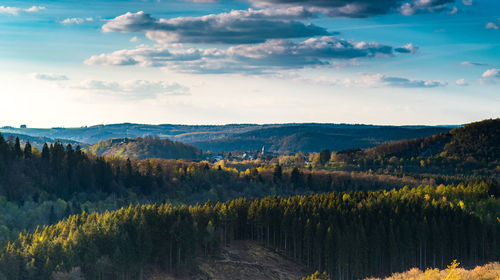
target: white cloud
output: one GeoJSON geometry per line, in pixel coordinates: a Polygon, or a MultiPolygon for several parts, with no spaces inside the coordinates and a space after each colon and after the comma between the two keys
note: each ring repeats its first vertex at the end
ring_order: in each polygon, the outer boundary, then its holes
{"type": "Polygon", "coordinates": [[[448,11],[448,14],[452,14],[450,15],[457,14],[458,13],[458,9],[455,5],[451,10],[448,11]]]}
{"type": "Polygon", "coordinates": [[[81,24],[85,22],[92,22],[93,20],[93,18],[89,17],[87,18],[67,18],[61,21],[60,22],[60,23],[65,25],[76,24],[81,24]]]}
{"type": "Polygon", "coordinates": [[[32,76],[32,77],[39,80],[56,81],[63,81],[68,80],[68,78],[67,76],[62,74],[46,73],[34,73],[30,75],[32,76]]]}
{"type": "Polygon", "coordinates": [[[471,0],[462,0],[462,3],[465,5],[469,6],[473,4],[473,1],[471,0]]]}
{"type": "Polygon", "coordinates": [[[423,80],[403,78],[401,77],[387,76],[383,74],[376,74],[374,75],[364,75],[363,81],[366,85],[371,86],[383,86],[387,87],[410,88],[428,88],[443,87],[447,85],[447,83],[443,81],[431,80],[423,80]]]}
{"type": "Polygon", "coordinates": [[[481,77],[481,81],[482,83],[489,82],[494,83],[496,79],[500,79],[500,69],[492,68],[493,69],[489,69],[484,72],[481,77]]]}
{"type": "MultiPolygon", "coordinates": [[[[233,46],[226,49],[206,49],[190,48],[186,49],[178,46],[162,45],[150,47],[145,45],[139,46],[134,49],[126,49],[92,56],[84,62],[89,65],[138,65],[148,67],[166,67],[170,69],[196,73],[267,73],[282,69],[289,69],[313,66],[332,65],[337,60],[348,60],[364,58],[385,57],[391,57],[396,53],[392,47],[374,42],[358,42],[341,39],[331,36],[324,36],[319,38],[312,38],[299,42],[284,40],[270,40],[260,44],[245,44],[233,46]]],[[[401,52],[409,53],[417,51],[415,46],[407,45],[401,52]]]]}
{"type": "Polygon", "coordinates": [[[469,84],[466,80],[462,78],[462,79],[457,80],[456,83],[457,86],[469,86],[469,84]]]}
{"type": "Polygon", "coordinates": [[[500,29],[500,17],[498,20],[498,23],[492,22],[487,23],[485,27],[487,29],[492,29],[496,30],[500,29]]]}
{"type": "Polygon", "coordinates": [[[141,40],[136,36],[135,36],[131,38],[130,41],[130,42],[135,43],[139,42],[141,40]]]}
{"type": "Polygon", "coordinates": [[[280,78],[287,79],[299,82],[303,82],[314,85],[335,86],[342,86],[348,88],[382,88],[386,87],[399,88],[431,88],[447,86],[447,83],[442,81],[426,80],[411,79],[400,77],[388,76],[380,73],[378,74],[362,74],[352,77],[340,78],[321,76],[314,78],[304,78],[296,75],[288,76],[276,76],[280,78]]]}
{"type": "Polygon", "coordinates": [[[41,11],[46,9],[45,7],[41,6],[33,6],[29,8],[10,7],[8,6],[0,6],[0,14],[8,14],[17,16],[18,15],[23,12],[32,13],[41,11]]]}
{"type": "Polygon", "coordinates": [[[500,27],[498,24],[491,22],[490,22],[486,24],[485,28],[487,29],[491,29],[498,30],[500,27]]]}
{"type": "Polygon", "coordinates": [[[488,66],[490,65],[486,63],[476,62],[465,61],[461,62],[461,65],[464,66],[488,66]]]}
{"type": "Polygon", "coordinates": [[[175,82],[139,80],[134,80],[122,82],[95,80],[85,80],[78,84],[73,86],[73,88],[94,92],[105,95],[108,95],[130,99],[152,99],[160,96],[171,95],[169,96],[178,95],[190,95],[190,89],[175,82]]]}
{"type": "Polygon", "coordinates": [[[27,9],[24,9],[25,12],[37,12],[47,9],[43,6],[33,6],[27,9]]]}

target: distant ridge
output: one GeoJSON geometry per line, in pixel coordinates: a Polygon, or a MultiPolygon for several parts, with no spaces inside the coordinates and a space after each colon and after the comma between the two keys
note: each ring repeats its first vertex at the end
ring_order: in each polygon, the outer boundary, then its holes
{"type": "Polygon", "coordinates": [[[436,134],[448,132],[451,128],[431,126],[395,126],[351,124],[299,123],[256,125],[258,124],[199,125],[181,125],[169,124],[155,125],[123,123],[121,124],[99,125],[86,127],[70,128],[55,128],[49,129],[4,127],[0,132],[5,134],[18,133],[36,137],[46,137],[52,139],[66,139],[82,143],[95,144],[101,141],[113,138],[127,138],[144,137],[151,135],[191,144],[205,151],[221,152],[259,150],[265,145],[267,151],[281,153],[312,152],[318,152],[324,149],[335,151],[351,148],[366,148],[373,147],[379,144],[397,140],[425,137],[436,134]]]}

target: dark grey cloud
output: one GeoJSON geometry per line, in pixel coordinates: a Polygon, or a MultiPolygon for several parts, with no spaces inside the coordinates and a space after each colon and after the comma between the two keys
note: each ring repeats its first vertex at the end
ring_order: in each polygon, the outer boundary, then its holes
{"type": "Polygon", "coordinates": [[[241,45],[232,47],[228,49],[228,53],[240,61],[261,65],[282,66],[288,67],[292,66],[319,65],[329,64],[330,60],[339,59],[369,58],[377,56],[393,56],[393,48],[389,46],[371,42],[357,42],[341,39],[331,36],[324,36],[319,38],[311,38],[305,41],[296,43],[291,41],[283,40],[271,40],[262,44],[254,45],[241,45]]]}
{"type": "Polygon", "coordinates": [[[395,52],[402,53],[414,54],[418,52],[418,47],[413,45],[414,44],[409,43],[401,47],[395,48],[395,52]]]}
{"type": "Polygon", "coordinates": [[[324,28],[311,24],[306,24],[297,20],[307,19],[313,17],[317,14],[303,7],[291,7],[287,8],[277,8],[257,10],[252,9],[232,11],[228,13],[212,14],[200,17],[183,17],[168,19],[156,19],[142,11],[135,13],[126,13],[107,22],[102,28],[103,32],[144,32],[148,38],[161,43],[171,43],[175,42],[186,43],[215,43],[234,44],[261,43],[269,39],[281,39],[310,37],[331,34],[324,28]]]}
{"type": "Polygon", "coordinates": [[[404,15],[411,15],[419,13],[427,13],[447,11],[456,11],[456,7],[451,5],[457,0],[249,0],[255,7],[284,6],[302,6],[315,9],[315,11],[320,12],[329,16],[358,17],[367,17],[398,12],[404,15]]]}
{"type": "Polygon", "coordinates": [[[258,44],[243,44],[230,47],[226,49],[202,49],[194,48],[184,49],[174,48],[170,49],[166,46],[155,46],[151,47],[141,46],[135,49],[117,51],[93,56],[84,62],[89,65],[129,65],[134,64],[149,67],[167,67],[168,69],[198,73],[262,73],[282,69],[290,69],[314,66],[328,65],[337,60],[363,59],[379,57],[391,57],[396,53],[393,47],[373,42],[358,42],[341,39],[331,36],[324,36],[317,38],[312,38],[299,42],[287,40],[271,40],[258,44]]]}

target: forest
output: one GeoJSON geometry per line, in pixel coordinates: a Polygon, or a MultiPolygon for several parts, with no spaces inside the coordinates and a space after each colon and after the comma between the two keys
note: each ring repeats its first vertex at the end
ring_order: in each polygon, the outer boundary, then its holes
{"type": "Polygon", "coordinates": [[[240,197],[263,197],[267,195],[280,194],[285,196],[318,192],[354,190],[372,190],[392,188],[399,188],[405,185],[415,187],[421,184],[431,183],[427,179],[419,180],[409,178],[353,172],[283,168],[279,165],[255,167],[243,171],[221,164],[180,160],[148,159],[142,160],[95,156],[84,152],[78,146],[74,148],[69,144],[64,147],[60,142],[44,146],[40,152],[28,143],[23,147],[18,139],[12,141],[6,140],[0,135],[0,208],[3,214],[0,218],[1,241],[14,237],[22,230],[34,230],[37,225],[52,224],[72,214],[77,214],[84,210],[88,212],[114,210],[130,204],[163,202],[192,204],[197,202],[214,201],[223,201],[240,197]]]}
{"type": "Polygon", "coordinates": [[[159,137],[145,136],[147,137],[127,138],[115,138],[104,141],[99,141],[97,144],[90,146],[88,150],[93,154],[100,156],[118,156],[124,158],[134,158],[138,159],[155,158],[176,159],[199,160],[202,156],[202,151],[193,146],[176,141],[171,141],[168,139],[160,139],[159,137]]]}
{"type": "Polygon", "coordinates": [[[447,175],[464,174],[490,176],[496,177],[499,172],[500,160],[500,119],[491,119],[479,122],[471,123],[461,127],[453,129],[449,132],[435,135],[429,137],[391,142],[366,149],[349,149],[335,153],[335,161],[344,163],[350,170],[369,170],[393,173],[417,174],[421,173],[447,175]]]}
{"type": "Polygon", "coordinates": [[[324,149],[328,149],[337,151],[350,148],[366,148],[390,141],[430,136],[435,134],[448,132],[450,127],[414,126],[390,126],[347,124],[322,124],[310,123],[266,124],[262,125],[250,124],[204,125],[179,125],[169,124],[153,125],[126,123],[116,124],[88,126],[70,128],[56,127],[48,129],[28,128],[0,127],[1,133],[17,136],[22,139],[26,138],[41,137],[49,138],[51,142],[59,141],[73,144],[77,141],[82,146],[96,144],[100,141],[106,141],[113,138],[133,138],[154,135],[193,145],[204,151],[221,152],[260,150],[264,145],[270,151],[279,153],[316,152],[324,149]]]}
{"type": "MultiPolygon", "coordinates": [[[[383,277],[413,268],[444,267],[457,258],[465,268],[500,260],[500,246],[498,239],[500,232],[500,182],[498,176],[498,119],[470,125],[427,138],[391,143],[351,153],[325,151],[310,155],[311,163],[306,167],[307,158],[300,155],[234,162],[223,160],[216,162],[153,158],[139,159],[116,156],[105,156],[88,153],[79,146],[57,142],[43,145],[41,150],[17,139],[0,137],[0,247],[0,278],[11,279],[147,279],[149,268],[153,267],[169,275],[184,277],[193,272],[198,258],[216,258],[222,249],[236,241],[256,242],[314,271],[318,271],[332,279],[359,279],[369,277],[383,277]],[[438,157],[446,159],[442,173],[432,173],[428,167],[438,157]],[[410,172],[405,160],[410,156],[426,163],[410,172]],[[452,165],[453,160],[459,161],[473,156],[476,165],[452,165]],[[382,167],[371,170],[361,163],[372,159],[382,167]],[[402,165],[394,169],[394,162],[402,165]],[[465,168],[471,172],[459,172],[465,168]]],[[[111,140],[101,144],[103,150],[114,144],[141,147],[142,143],[111,140]]],[[[145,138],[146,142],[160,143],[159,139],[145,138]]],[[[174,142],[163,141],[167,147],[174,142]]]]}
{"type": "Polygon", "coordinates": [[[491,215],[490,208],[499,209],[498,201],[488,195],[486,185],[481,183],[476,185],[417,188],[387,191],[332,193],[284,198],[275,196],[258,199],[241,198],[225,202],[198,204],[193,206],[164,204],[133,206],[110,212],[73,215],[51,226],[38,227],[34,232],[20,235],[4,248],[0,256],[0,269],[7,279],[51,279],[55,274],[72,272],[88,279],[142,279],[144,267],[152,265],[175,274],[182,274],[191,266],[197,255],[210,255],[234,240],[249,239],[264,243],[310,268],[325,272],[333,279],[357,279],[369,276],[381,276],[415,267],[442,267],[458,258],[468,266],[499,259],[500,245],[497,239],[500,227],[496,217],[491,215]]]}

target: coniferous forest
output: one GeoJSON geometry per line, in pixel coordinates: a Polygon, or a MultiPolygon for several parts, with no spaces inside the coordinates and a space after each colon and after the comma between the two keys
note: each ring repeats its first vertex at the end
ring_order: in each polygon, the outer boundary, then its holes
{"type": "MultiPolygon", "coordinates": [[[[342,154],[319,153],[318,157],[324,167],[304,168],[265,163],[239,171],[231,163],[200,161],[156,159],[137,159],[97,156],[85,153],[79,146],[64,145],[59,142],[44,145],[40,151],[27,143],[23,146],[18,138],[7,140],[0,136],[0,226],[2,234],[0,260],[0,277],[7,279],[144,279],[146,270],[152,266],[170,275],[188,276],[199,258],[213,258],[233,242],[244,240],[261,244],[313,271],[323,272],[331,279],[358,279],[368,277],[381,277],[413,268],[444,267],[457,258],[466,268],[500,260],[500,220],[499,181],[494,172],[462,177],[459,172],[440,177],[425,174],[426,169],[418,176],[358,170],[349,172],[328,169],[342,154]]],[[[482,170],[496,163],[497,142],[489,140],[482,146],[487,152],[475,156],[482,164],[482,170]]],[[[452,141],[444,146],[449,151],[457,151],[459,143],[452,141]]],[[[363,151],[368,154],[378,149],[388,151],[389,145],[363,151]]],[[[400,145],[396,142],[394,150],[401,151],[400,145]]]]}
{"type": "Polygon", "coordinates": [[[479,216],[466,208],[481,211],[483,207],[490,207],[497,202],[491,202],[483,184],[467,186],[448,186],[440,190],[422,189],[391,191],[333,193],[283,198],[277,196],[260,199],[237,199],[222,203],[187,206],[173,206],[169,204],[132,206],[111,212],[73,215],[55,225],[39,227],[32,233],[20,235],[3,249],[0,259],[0,269],[7,279],[51,279],[55,271],[69,271],[78,268],[86,279],[140,279],[144,265],[154,265],[170,272],[181,273],[189,268],[197,255],[208,255],[216,253],[219,248],[235,240],[247,239],[259,241],[314,269],[327,272],[333,279],[358,279],[362,277],[385,275],[415,267],[443,267],[454,259],[460,259],[464,264],[473,265],[498,259],[500,247],[497,239],[500,232],[499,224],[487,215],[479,216]],[[462,199],[474,197],[474,202],[468,205],[462,199]]]}

